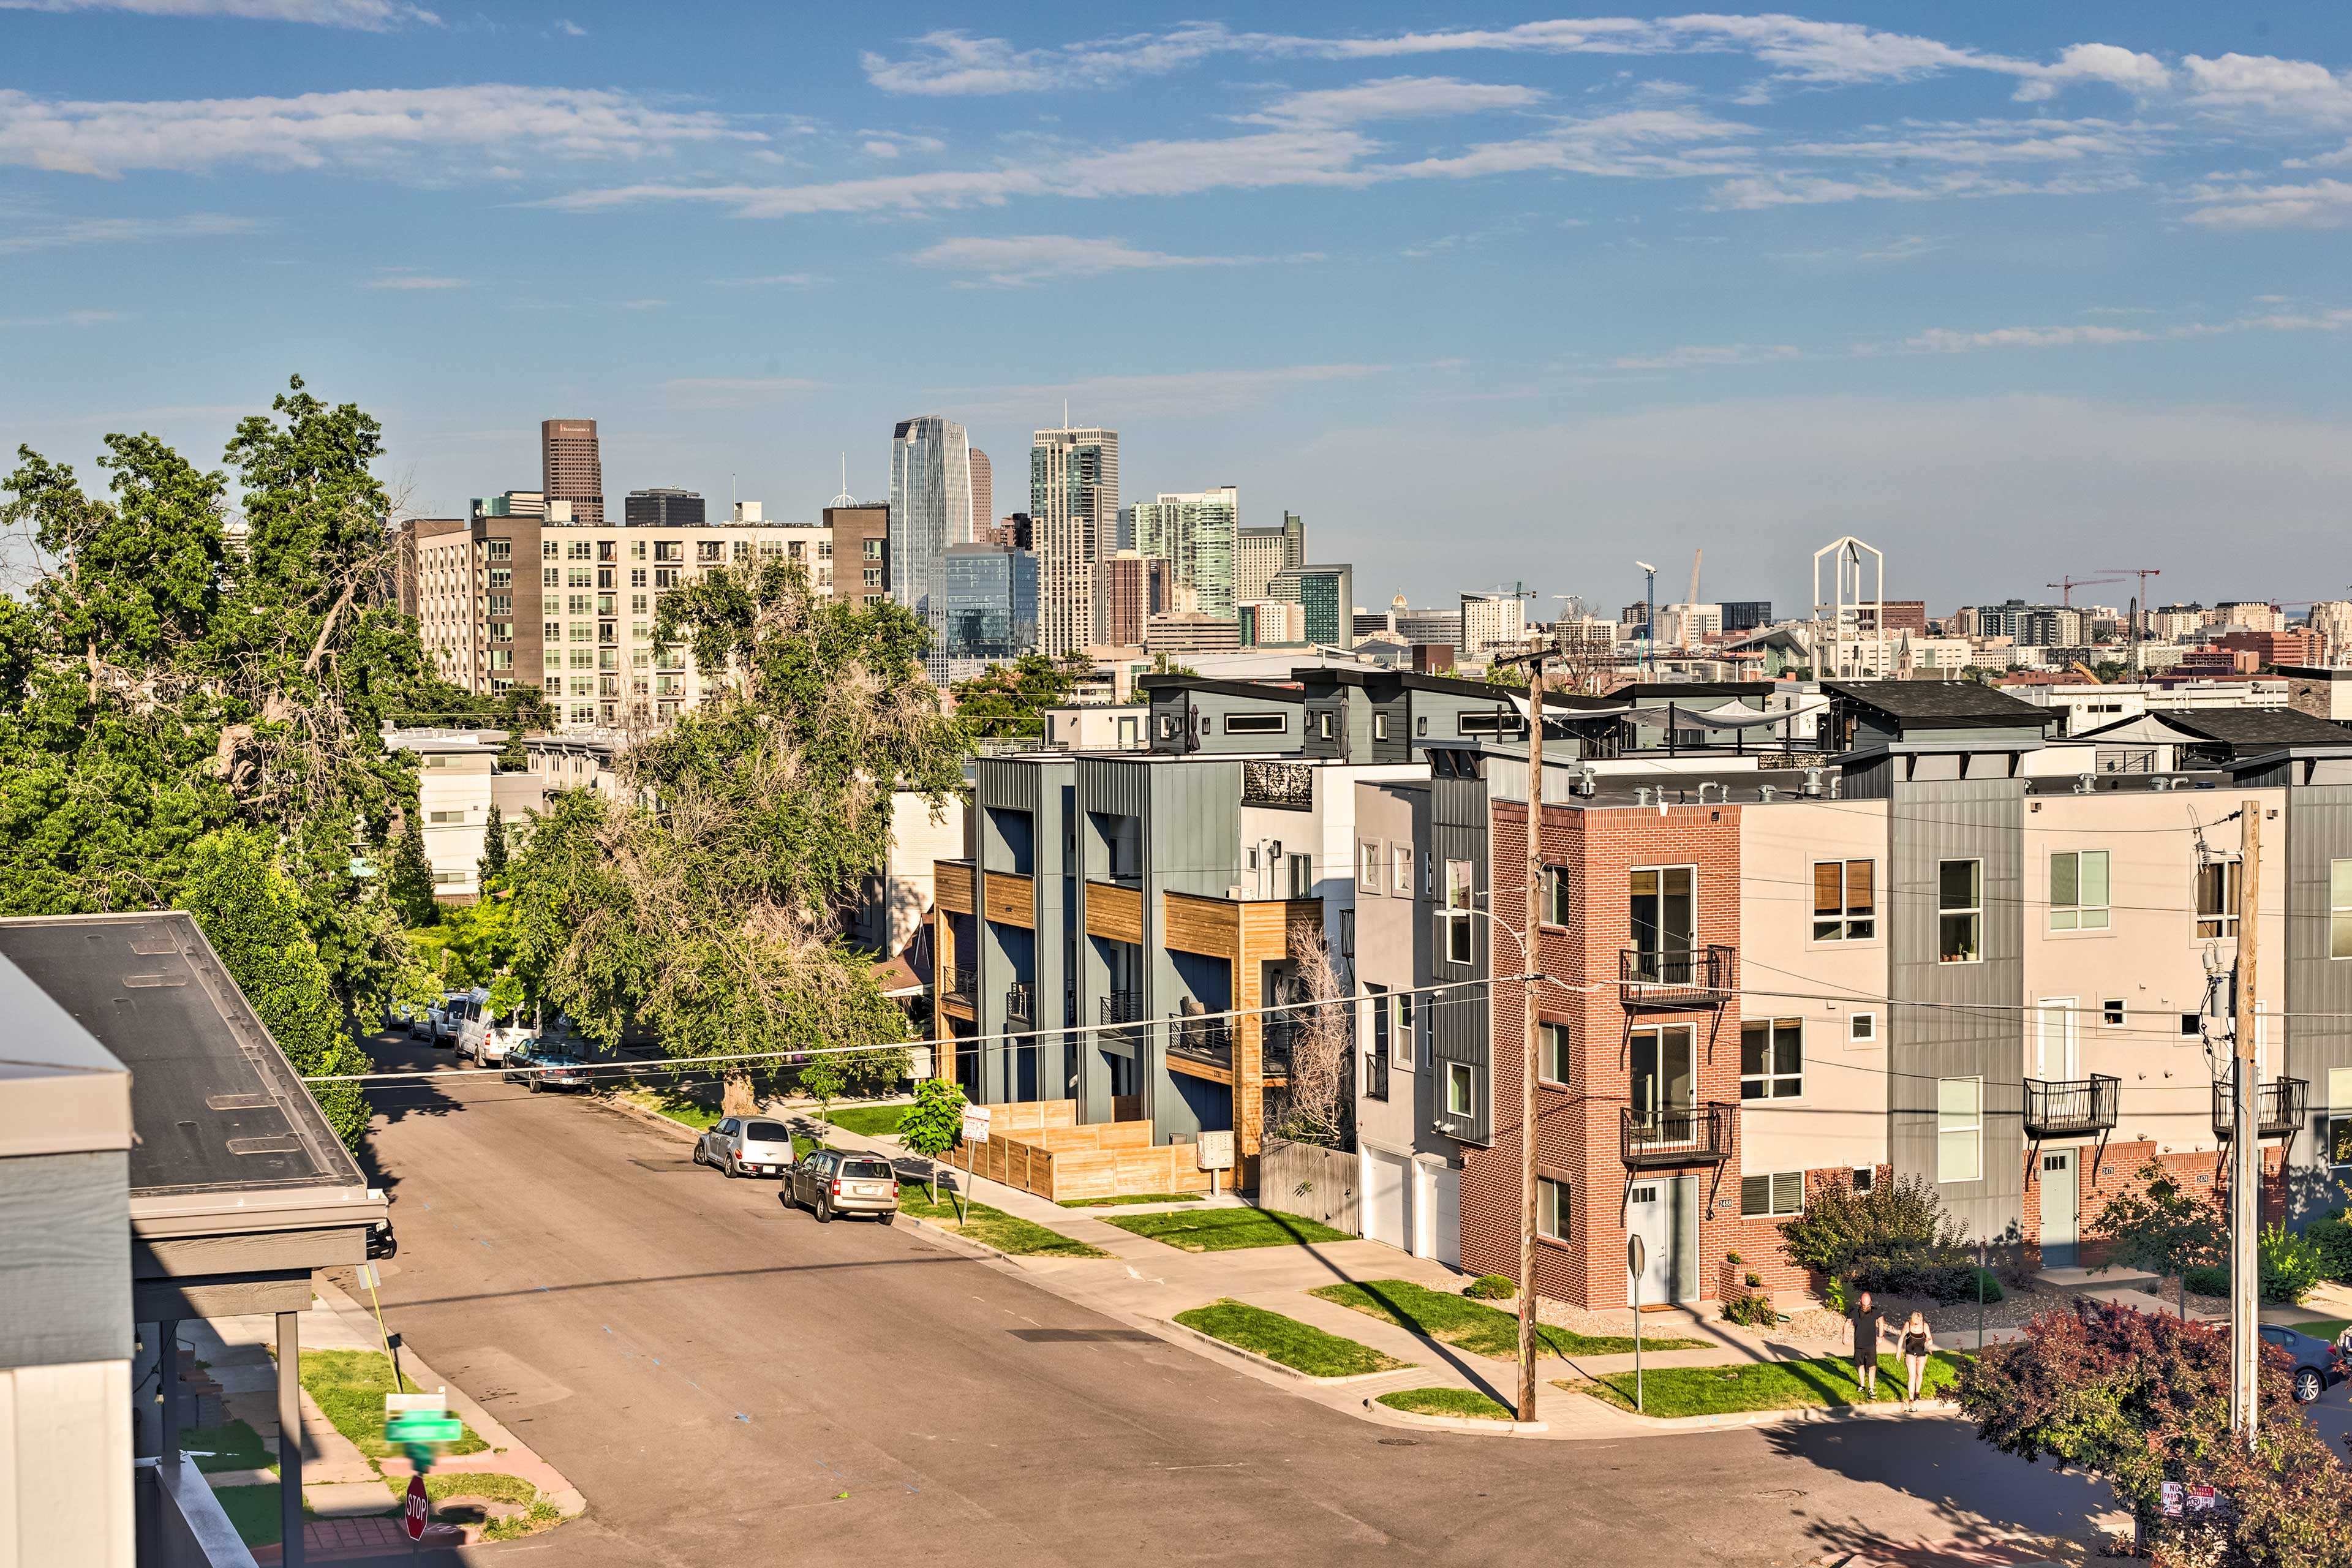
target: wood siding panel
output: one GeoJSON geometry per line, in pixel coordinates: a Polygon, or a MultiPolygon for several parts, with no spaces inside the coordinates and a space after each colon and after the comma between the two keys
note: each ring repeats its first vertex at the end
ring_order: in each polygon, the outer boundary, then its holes
{"type": "Polygon", "coordinates": [[[936,861],[934,901],[938,907],[953,912],[968,914],[973,912],[972,868],[968,861],[936,861]]]}
{"type": "Polygon", "coordinates": [[[1023,928],[1032,928],[1034,920],[1034,880],[1030,877],[992,871],[983,879],[984,919],[1023,928]]]}
{"type": "Polygon", "coordinates": [[[1086,886],[1085,901],[1087,934],[1107,940],[1139,944],[1143,941],[1141,889],[1089,879],[1086,886]]]}
{"type": "Polygon", "coordinates": [[[1241,928],[1244,912],[1254,906],[1168,891],[1163,897],[1163,941],[1170,949],[1233,962],[1241,951],[1241,928]]]}

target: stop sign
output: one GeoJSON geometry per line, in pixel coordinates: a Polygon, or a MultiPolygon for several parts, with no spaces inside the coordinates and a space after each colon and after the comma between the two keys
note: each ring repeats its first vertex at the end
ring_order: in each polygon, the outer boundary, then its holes
{"type": "Polygon", "coordinates": [[[411,1542],[420,1541],[425,1530],[429,1507],[425,1478],[421,1475],[412,1475],[404,1498],[404,1529],[411,1542]]]}

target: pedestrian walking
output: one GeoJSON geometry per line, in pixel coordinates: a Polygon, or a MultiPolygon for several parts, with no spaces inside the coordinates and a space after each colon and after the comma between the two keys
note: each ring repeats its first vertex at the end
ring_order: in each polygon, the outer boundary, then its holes
{"type": "Polygon", "coordinates": [[[1850,1312],[1853,1333],[1853,1355],[1856,1379],[1864,1399],[1874,1399],[1880,1342],[1885,1326],[1876,1309],[1872,1293],[1864,1289],[1854,1298],[1850,1312]]]}
{"type": "Polygon", "coordinates": [[[1915,1409],[1921,1393],[1927,1363],[1934,1347],[1930,1327],[1923,1313],[1915,1310],[1906,1320],[1901,1331],[1899,1347],[1906,1376],[1906,1407],[1915,1409]]]}

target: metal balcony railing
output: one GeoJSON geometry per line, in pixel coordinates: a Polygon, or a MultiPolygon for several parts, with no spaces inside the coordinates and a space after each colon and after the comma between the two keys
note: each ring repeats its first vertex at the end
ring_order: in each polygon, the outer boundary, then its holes
{"type": "Polygon", "coordinates": [[[969,1002],[976,994],[978,976],[976,968],[955,966],[947,971],[949,994],[969,1002]]]}
{"type": "MultiPolygon", "coordinates": [[[[2304,1130],[2308,1113],[2308,1081],[2283,1077],[2256,1086],[2256,1112],[2258,1139],[2290,1138],[2304,1130]]],[[[2231,1083],[2226,1079],[2212,1084],[2212,1129],[2216,1138],[2225,1142],[2233,1137],[2234,1122],[2231,1083]]]]}
{"type": "Polygon", "coordinates": [[[1187,1017],[1179,1016],[1170,1019],[1168,1054],[1230,1072],[1234,1065],[1234,1045],[1232,1019],[1187,1017]]]}
{"type": "Polygon", "coordinates": [[[1620,1004],[1628,1009],[1688,1010],[1717,1007],[1727,1000],[1733,983],[1735,948],[1722,943],[1689,949],[1654,949],[1629,948],[1620,951],[1620,1004]]]}
{"type": "Polygon", "coordinates": [[[2085,1079],[2072,1080],[2025,1079],[2024,1131],[2029,1139],[2084,1137],[2110,1133],[2117,1124],[2120,1079],[2115,1076],[2095,1074],[2085,1079]]]}
{"type": "Polygon", "coordinates": [[[1625,1167],[1633,1170],[1723,1163],[1730,1153],[1738,1106],[1721,1101],[1700,1105],[1654,1109],[1627,1106],[1621,1110],[1621,1152],[1625,1167]]]}
{"type": "Polygon", "coordinates": [[[1008,988],[1005,1002],[1005,1011],[1008,1020],[1015,1020],[1025,1023],[1034,1023],[1035,1016],[1033,986],[1026,983],[1013,983],[1008,988]]]}
{"type": "Polygon", "coordinates": [[[1106,1025],[1132,1024],[1141,1018],[1139,994],[1133,990],[1114,990],[1103,996],[1099,1002],[1100,1022],[1106,1025]]]}

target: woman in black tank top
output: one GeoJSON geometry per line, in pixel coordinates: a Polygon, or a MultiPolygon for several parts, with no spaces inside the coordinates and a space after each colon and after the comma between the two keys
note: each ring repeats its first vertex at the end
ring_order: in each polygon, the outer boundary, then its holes
{"type": "Polygon", "coordinates": [[[1915,1310],[1905,1322],[1900,1336],[1900,1350],[1906,1374],[1906,1407],[1915,1409],[1921,1392],[1926,1367],[1933,1348],[1932,1332],[1923,1314],[1915,1310]]]}

